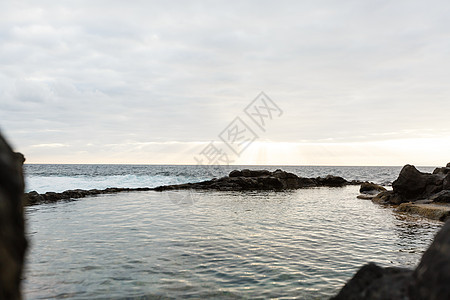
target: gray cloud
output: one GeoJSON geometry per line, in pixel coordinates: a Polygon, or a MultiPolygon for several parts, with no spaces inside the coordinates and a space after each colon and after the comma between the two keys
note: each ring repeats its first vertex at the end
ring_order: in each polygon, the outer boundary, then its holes
{"type": "MultiPolygon", "coordinates": [[[[29,153],[32,161],[43,161],[45,145],[68,145],[62,149],[54,146],[51,151],[67,151],[66,161],[75,153],[87,151],[94,162],[96,153],[103,155],[119,150],[100,145],[123,144],[121,151],[134,143],[157,143],[184,142],[184,147],[175,149],[190,159],[183,149],[199,150],[197,142],[213,141],[227,124],[263,89],[286,111],[283,117],[272,124],[263,137],[267,141],[301,143],[333,142],[337,143],[366,142],[408,138],[448,138],[449,134],[450,89],[448,85],[450,74],[449,46],[450,23],[448,16],[450,5],[444,1],[371,1],[323,1],[316,3],[293,1],[250,1],[235,3],[220,1],[136,1],[125,4],[119,1],[21,1],[2,4],[0,12],[0,126],[18,148],[29,153]]],[[[148,153],[158,153],[162,148],[146,144],[148,153]]]]}

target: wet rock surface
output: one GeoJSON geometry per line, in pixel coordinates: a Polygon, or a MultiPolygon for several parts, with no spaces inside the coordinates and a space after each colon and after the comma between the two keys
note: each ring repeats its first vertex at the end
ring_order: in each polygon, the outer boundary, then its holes
{"type": "Polygon", "coordinates": [[[23,212],[22,196],[24,189],[24,183],[22,169],[22,165],[24,161],[24,156],[19,153],[14,153],[3,137],[0,134],[0,299],[21,299],[20,285],[23,269],[25,253],[27,246],[27,241],[24,234],[25,228],[23,212]]]}
{"type": "Polygon", "coordinates": [[[366,299],[370,300],[395,299],[409,299],[414,300],[427,299],[431,300],[446,299],[450,299],[450,255],[450,222],[447,222],[435,237],[434,241],[422,257],[421,262],[415,270],[411,270],[400,268],[384,268],[371,263],[364,265],[333,299],[338,300],[353,300],[366,299]]]}
{"type": "Polygon", "coordinates": [[[286,172],[279,169],[275,171],[271,172],[267,170],[251,170],[245,169],[243,170],[233,170],[228,176],[196,183],[191,183],[174,185],[160,186],[153,190],[158,191],[188,189],[214,190],[231,191],[256,190],[283,190],[325,186],[332,187],[340,187],[351,184],[361,184],[357,181],[350,182],[343,178],[338,176],[329,175],[325,177],[307,178],[298,176],[292,173],[286,172]]]}

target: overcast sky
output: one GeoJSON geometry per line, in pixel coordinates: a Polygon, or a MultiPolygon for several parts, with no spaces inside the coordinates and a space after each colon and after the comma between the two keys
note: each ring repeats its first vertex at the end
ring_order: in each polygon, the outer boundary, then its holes
{"type": "Polygon", "coordinates": [[[233,160],[238,164],[350,165],[444,165],[450,160],[450,1],[141,1],[41,1],[2,1],[0,5],[0,128],[17,150],[23,152],[30,163],[179,163],[196,164],[195,158],[212,140],[217,147],[226,147],[218,135],[238,116],[258,134],[258,139],[233,160]],[[283,112],[281,116],[273,117],[264,132],[247,118],[243,110],[263,90],[283,112]]]}

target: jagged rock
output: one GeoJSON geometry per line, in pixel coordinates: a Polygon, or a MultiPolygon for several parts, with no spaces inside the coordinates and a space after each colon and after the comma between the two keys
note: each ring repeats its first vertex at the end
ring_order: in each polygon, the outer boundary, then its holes
{"type": "Polygon", "coordinates": [[[393,188],[394,192],[402,196],[405,201],[409,201],[414,200],[427,198],[429,196],[442,190],[443,178],[440,174],[434,174],[424,173],[417,170],[414,166],[410,165],[405,165],[402,169],[399,175],[398,179],[393,182],[393,188]]]}
{"type": "Polygon", "coordinates": [[[248,190],[277,190],[296,189],[300,188],[325,186],[340,187],[351,183],[341,177],[329,175],[324,178],[319,177],[315,178],[307,178],[299,177],[296,175],[279,169],[273,172],[266,170],[251,170],[245,169],[243,170],[235,170],[230,172],[229,176],[211,180],[196,183],[173,185],[156,187],[154,190],[159,191],[181,189],[198,189],[221,190],[226,191],[233,190],[237,191],[248,190]]]}
{"type": "Polygon", "coordinates": [[[450,255],[450,222],[447,222],[436,236],[432,244],[424,254],[419,265],[414,271],[401,268],[383,268],[371,263],[364,266],[347,283],[333,299],[338,300],[371,300],[394,299],[410,299],[414,300],[425,299],[433,300],[450,299],[450,255]]]}
{"type": "Polygon", "coordinates": [[[19,153],[14,153],[0,134],[0,299],[21,299],[20,285],[23,269],[25,253],[27,246],[27,241],[24,234],[25,228],[23,213],[22,197],[24,189],[24,185],[22,169],[22,165],[24,161],[24,156],[19,153]]]}
{"type": "Polygon", "coordinates": [[[433,202],[446,203],[450,203],[450,190],[444,190],[430,197],[429,200],[431,200],[433,202]]]}
{"type": "Polygon", "coordinates": [[[450,167],[436,168],[433,172],[433,174],[421,172],[416,169],[413,165],[405,165],[402,169],[397,179],[392,183],[393,191],[391,192],[385,192],[381,193],[372,199],[373,202],[383,204],[392,204],[397,205],[401,203],[434,198],[433,197],[438,194],[439,199],[447,193],[439,194],[439,193],[444,190],[450,190],[450,167]]]}
{"type": "Polygon", "coordinates": [[[378,193],[386,191],[386,190],[383,186],[370,182],[363,182],[361,185],[360,189],[360,193],[369,194],[378,194],[378,193]]]}

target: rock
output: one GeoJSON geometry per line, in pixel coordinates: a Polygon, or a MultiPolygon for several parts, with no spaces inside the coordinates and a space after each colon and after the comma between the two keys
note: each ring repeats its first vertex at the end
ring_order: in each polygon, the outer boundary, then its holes
{"type": "Polygon", "coordinates": [[[357,196],[358,199],[367,200],[371,200],[377,195],[371,194],[362,194],[357,196]]]}
{"type": "Polygon", "coordinates": [[[241,177],[242,175],[242,171],[238,170],[234,170],[229,173],[229,177],[241,177]]]}
{"type": "Polygon", "coordinates": [[[251,170],[246,169],[231,171],[228,177],[224,177],[214,180],[209,180],[201,182],[185,184],[162,186],[157,187],[153,190],[158,191],[182,189],[193,189],[233,191],[254,190],[283,190],[303,188],[307,187],[334,186],[338,187],[350,184],[348,181],[341,177],[329,175],[324,178],[308,178],[298,177],[297,175],[279,169],[273,172],[266,170],[251,170]]]}
{"type": "Polygon", "coordinates": [[[446,299],[450,299],[450,255],[450,222],[447,222],[436,236],[432,244],[424,254],[419,265],[414,271],[401,268],[383,268],[371,263],[364,266],[347,283],[333,299],[338,300],[357,300],[410,299],[414,300],[425,299],[433,300],[446,299]]]}
{"type": "Polygon", "coordinates": [[[443,184],[442,189],[445,190],[450,190],[450,173],[446,174],[446,175],[443,180],[443,184]]]}
{"type": "Polygon", "coordinates": [[[144,187],[142,188],[108,188],[101,190],[96,189],[86,190],[79,189],[71,190],[67,190],[63,192],[59,193],[53,192],[48,192],[44,194],[40,194],[35,191],[30,192],[24,194],[24,205],[28,206],[46,203],[53,203],[64,200],[72,200],[80,198],[102,194],[107,194],[123,192],[142,191],[149,191],[154,189],[144,187]]]}
{"type": "Polygon", "coordinates": [[[319,186],[342,187],[348,183],[344,178],[338,176],[328,175],[324,178],[318,177],[315,179],[319,186]]]}
{"type": "Polygon", "coordinates": [[[386,190],[383,186],[370,182],[363,182],[361,185],[360,189],[360,193],[371,194],[378,194],[378,193],[386,191],[386,190]]]}
{"type": "Polygon", "coordinates": [[[450,167],[443,167],[439,168],[436,168],[433,172],[433,174],[442,174],[444,175],[450,172],[450,167]]]}
{"type": "Polygon", "coordinates": [[[433,201],[431,202],[449,203],[450,203],[450,190],[444,190],[430,197],[429,200],[433,201]]]}
{"type": "Polygon", "coordinates": [[[421,199],[423,199],[435,193],[439,192],[442,188],[443,178],[438,174],[434,174],[424,173],[417,170],[414,166],[410,165],[405,165],[402,169],[399,175],[398,179],[393,182],[393,188],[394,192],[402,196],[402,198],[406,201],[421,199]]]}
{"type": "Polygon", "coordinates": [[[450,168],[450,163],[449,163],[445,166],[448,168],[450,168]]]}
{"type": "Polygon", "coordinates": [[[393,192],[394,191],[384,191],[386,192],[382,192],[375,196],[372,200],[372,202],[379,204],[398,204],[402,202],[403,201],[401,197],[393,192]]]}
{"type": "Polygon", "coordinates": [[[22,165],[24,161],[24,156],[13,152],[10,147],[0,134],[0,299],[21,299],[21,294],[20,290],[25,254],[27,246],[27,241],[24,234],[25,230],[23,211],[22,197],[24,189],[24,182],[23,178],[22,165]]]}
{"type": "Polygon", "coordinates": [[[398,206],[396,210],[400,212],[405,212],[407,213],[419,215],[426,218],[436,220],[442,221],[446,221],[450,216],[450,205],[443,204],[425,203],[416,203],[424,201],[425,202],[430,200],[423,200],[421,201],[417,201],[413,203],[409,202],[410,203],[402,203],[398,206]]]}
{"type": "Polygon", "coordinates": [[[377,299],[381,300],[388,299],[402,299],[402,293],[407,285],[407,280],[411,278],[412,272],[411,270],[399,268],[382,268],[373,263],[369,263],[361,268],[355,275],[341,290],[338,295],[332,298],[335,300],[342,300],[377,299]]]}
{"type": "Polygon", "coordinates": [[[450,299],[450,222],[447,222],[434,238],[434,241],[422,257],[421,261],[414,272],[410,291],[411,295],[411,299],[428,299],[432,300],[445,299],[450,299]]]}
{"type": "Polygon", "coordinates": [[[392,204],[396,205],[407,202],[428,199],[444,190],[450,190],[450,170],[448,167],[440,168],[436,168],[433,172],[433,174],[420,172],[412,165],[405,165],[402,169],[397,179],[392,183],[393,193],[382,193],[373,199],[373,202],[383,204],[392,204]]]}

